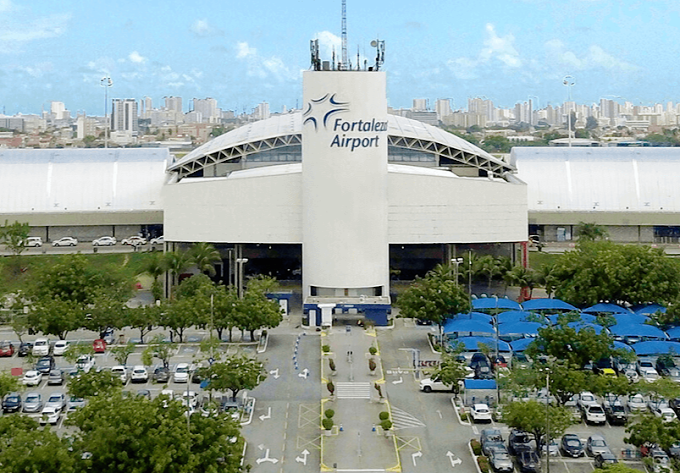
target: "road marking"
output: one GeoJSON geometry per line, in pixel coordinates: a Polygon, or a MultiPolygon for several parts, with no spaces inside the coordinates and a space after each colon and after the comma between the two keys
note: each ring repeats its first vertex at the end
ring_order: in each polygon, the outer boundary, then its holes
{"type": "Polygon", "coordinates": [[[462,460],[461,459],[456,457],[456,455],[449,451],[447,451],[446,455],[449,459],[451,463],[451,466],[455,468],[456,465],[462,464],[462,460]]]}
{"type": "Polygon", "coordinates": [[[338,382],[336,385],[336,394],[338,399],[370,399],[371,382],[338,382]]]}
{"type": "Polygon", "coordinates": [[[397,384],[403,383],[403,377],[400,376],[399,380],[392,381],[392,383],[396,385],[397,384]]]}
{"type": "Polygon", "coordinates": [[[416,458],[418,457],[422,457],[422,451],[418,451],[418,452],[412,454],[412,459],[414,467],[415,466],[417,466],[416,463],[416,458]]]}
{"type": "Polygon", "coordinates": [[[309,371],[306,367],[302,372],[298,374],[298,376],[306,379],[309,375],[309,371]]]}
{"type": "Polygon", "coordinates": [[[279,369],[277,367],[277,369],[269,371],[269,374],[273,375],[274,379],[278,379],[280,377],[279,373],[279,369]]]}
{"type": "Polygon", "coordinates": [[[297,457],[296,458],[296,462],[299,462],[306,466],[307,458],[310,452],[306,449],[301,452],[301,456],[297,457]]]}
{"type": "Polygon", "coordinates": [[[270,462],[274,464],[278,463],[278,459],[274,458],[270,458],[269,455],[270,450],[266,449],[264,457],[260,458],[257,459],[256,462],[258,465],[264,462],[270,462]]]}
{"type": "Polygon", "coordinates": [[[271,407],[268,407],[268,411],[267,415],[263,415],[265,414],[259,416],[260,420],[263,421],[266,419],[270,419],[271,417],[271,407]]]}
{"type": "Polygon", "coordinates": [[[392,412],[392,419],[394,426],[395,430],[418,427],[425,427],[426,425],[421,421],[411,414],[396,407],[392,406],[391,410],[392,412]]]}
{"type": "Polygon", "coordinates": [[[438,414],[441,420],[442,418],[443,420],[442,412],[440,410],[436,410],[436,411],[438,414]]]}

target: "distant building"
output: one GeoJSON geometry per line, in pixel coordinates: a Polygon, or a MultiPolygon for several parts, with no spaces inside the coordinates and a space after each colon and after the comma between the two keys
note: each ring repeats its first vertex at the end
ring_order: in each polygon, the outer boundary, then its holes
{"type": "Polygon", "coordinates": [[[165,105],[165,109],[181,113],[183,112],[182,103],[182,97],[167,96],[164,97],[165,105]]]}
{"type": "Polygon", "coordinates": [[[451,107],[451,103],[450,99],[437,99],[435,105],[435,109],[437,117],[439,121],[443,121],[447,117],[453,113],[451,107]]]}
{"type": "Polygon", "coordinates": [[[218,119],[220,115],[219,109],[217,105],[217,100],[212,98],[200,99],[194,98],[192,102],[193,102],[193,111],[201,113],[202,117],[202,121],[206,121],[210,123],[214,123],[218,119]]]}
{"type": "Polygon", "coordinates": [[[418,112],[423,111],[427,111],[428,109],[428,100],[426,99],[414,99],[413,101],[413,105],[412,110],[418,112]]]}
{"type": "Polygon", "coordinates": [[[132,133],[136,133],[138,130],[138,107],[136,99],[112,99],[111,129],[114,131],[122,131],[132,133]]]}

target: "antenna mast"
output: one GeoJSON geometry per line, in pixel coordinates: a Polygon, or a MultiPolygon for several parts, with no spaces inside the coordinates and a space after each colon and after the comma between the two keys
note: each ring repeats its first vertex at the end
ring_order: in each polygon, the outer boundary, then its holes
{"type": "Polygon", "coordinates": [[[342,0],[342,67],[341,65],[342,70],[346,70],[348,63],[347,40],[347,35],[346,12],[346,0],[342,0]]]}

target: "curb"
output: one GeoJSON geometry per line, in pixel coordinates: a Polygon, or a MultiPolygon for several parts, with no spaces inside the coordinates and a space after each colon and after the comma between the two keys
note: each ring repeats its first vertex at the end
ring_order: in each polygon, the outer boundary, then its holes
{"type": "Polygon", "coordinates": [[[267,334],[264,338],[264,343],[262,343],[262,335],[260,338],[257,349],[257,353],[263,353],[266,351],[268,344],[268,340],[270,336],[268,332],[267,334]]]}
{"type": "Polygon", "coordinates": [[[455,413],[458,420],[461,425],[471,426],[472,425],[470,421],[462,421],[462,420],[459,413],[459,409],[464,409],[464,407],[460,407],[456,404],[455,399],[455,397],[452,397],[451,400],[452,405],[455,413]]]}
{"type": "Polygon", "coordinates": [[[470,444],[470,442],[468,439],[467,444],[468,448],[474,463],[476,470],[478,473],[482,473],[477,460],[477,456],[474,453],[470,444]]]}
{"type": "Polygon", "coordinates": [[[249,416],[248,420],[240,423],[240,425],[249,425],[252,421],[255,407],[256,399],[253,397],[249,398],[247,398],[248,400],[248,404],[247,402],[246,407],[247,411],[249,408],[249,416]]]}

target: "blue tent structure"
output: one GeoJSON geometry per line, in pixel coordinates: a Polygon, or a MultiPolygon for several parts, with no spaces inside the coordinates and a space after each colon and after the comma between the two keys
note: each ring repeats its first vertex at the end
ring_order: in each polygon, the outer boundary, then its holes
{"type": "Polygon", "coordinates": [[[622,349],[628,351],[633,351],[633,348],[629,345],[625,343],[618,341],[614,341],[613,343],[613,347],[616,349],[622,349]]]}
{"type": "Polygon", "coordinates": [[[638,356],[650,355],[673,354],[680,354],[680,342],[664,341],[643,341],[631,346],[638,356]]]}
{"type": "Polygon", "coordinates": [[[473,310],[496,309],[521,310],[520,304],[516,302],[509,299],[492,297],[483,298],[472,300],[472,306],[473,310]]]}
{"type": "Polygon", "coordinates": [[[477,320],[465,319],[448,319],[443,327],[443,334],[462,333],[469,333],[492,334],[496,333],[494,327],[489,323],[477,320]]]}
{"type": "Polygon", "coordinates": [[[538,335],[538,329],[543,327],[545,325],[535,322],[516,322],[512,323],[507,323],[499,324],[498,327],[499,335],[538,335]]]}
{"type": "Polygon", "coordinates": [[[534,299],[528,300],[522,303],[522,308],[526,311],[530,311],[539,310],[543,311],[547,310],[562,311],[579,311],[576,307],[559,299],[540,298],[538,299],[534,299]]]}
{"type": "Polygon", "coordinates": [[[580,322],[572,322],[566,325],[570,326],[568,327],[574,328],[578,332],[583,329],[592,328],[596,333],[600,333],[605,329],[601,326],[596,324],[580,322]]]}
{"type": "Polygon", "coordinates": [[[673,327],[667,330],[666,331],[667,336],[668,335],[671,340],[680,340],[680,327],[673,327]]]}
{"type": "Polygon", "coordinates": [[[510,342],[510,346],[511,346],[513,352],[521,352],[527,349],[527,347],[536,339],[534,338],[521,338],[510,342]]]}
{"type": "Polygon", "coordinates": [[[447,320],[475,320],[490,323],[492,322],[493,318],[491,315],[479,312],[471,312],[467,313],[459,313],[452,317],[447,320]]]}
{"type": "MultiPolygon", "coordinates": [[[[581,313],[580,316],[580,322],[587,323],[595,323],[597,319],[596,318],[596,317],[590,314],[585,314],[581,313]]],[[[561,314],[552,314],[546,316],[551,323],[551,324],[556,325],[561,314]]]]}
{"type": "Polygon", "coordinates": [[[650,320],[646,315],[640,314],[636,314],[630,313],[632,314],[613,314],[616,321],[616,325],[644,324],[650,320]]]}
{"type": "Polygon", "coordinates": [[[582,310],[582,312],[587,313],[596,314],[600,313],[609,314],[631,314],[631,311],[618,305],[610,303],[599,303],[592,306],[582,310]]]}
{"type": "Polygon", "coordinates": [[[534,318],[537,316],[531,312],[517,311],[513,310],[500,313],[496,316],[496,320],[498,324],[505,323],[527,321],[527,318],[534,318]]]}
{"type": "Polygon", "coordinates": [[[623,325],[619,324],[608,328],[613,335],[624,337],[628,336],[635,337],[654,338],[664,340],[668,338],[666,334],[658,328],[647,324],[639,324],[623,325]]]}
{"type": "MultiPolygon", "coordinates": [[[[458,343],[462,343],[466,351],[475,351],[479,350],[478,344],[483,344],[495,351],[496,346],[496,342],[495,338],[489,337],[461,337],[450,340],[450,344],[455,345],[458,343]]],[[[499,352],[510,352],[510,345],[502,340],[498,340],[498,348],[499,352]]]]}
{"type": "Polygon", "coordinates": [[[639,306],[634,306],[633,310],[635,314],[648,315],[654,314],[658,312],[665,313],[667,309],[663,306],[659,304],[653,303],[655,304],[651,304],[639,306]]]}

